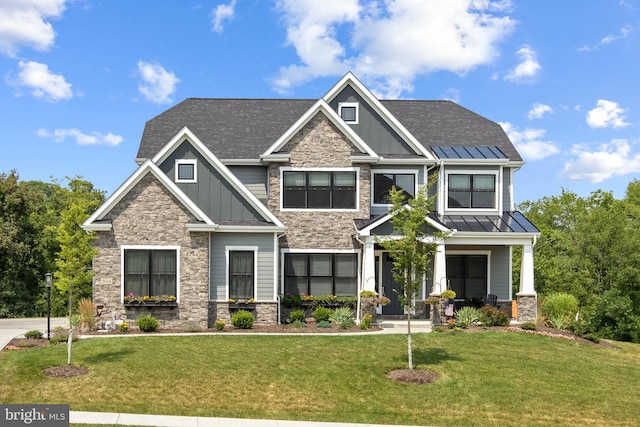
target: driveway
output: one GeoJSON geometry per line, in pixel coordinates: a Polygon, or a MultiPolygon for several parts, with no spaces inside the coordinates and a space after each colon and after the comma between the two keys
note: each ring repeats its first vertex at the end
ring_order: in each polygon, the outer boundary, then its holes
{"type": "MultiPolygon", "coordinates": [[[[0,350],[2,350],[13,338],[22,337],[25,332],[32,330],[41,330],[46,338],[47,326],[47,318],[11,318],[9,319],[0,319],[0,350]]],[[[54,330],[58,326],[67,326],[68,324],[67,318],[51,318],[51,330],[54,330]]]]}

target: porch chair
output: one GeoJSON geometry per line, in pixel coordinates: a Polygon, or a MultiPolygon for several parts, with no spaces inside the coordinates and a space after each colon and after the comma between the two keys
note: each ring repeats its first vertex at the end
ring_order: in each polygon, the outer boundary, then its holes
{"type": "Polygon", "coordinates": [[[487,294],[484,301],[485,303],[485,305],[489,305],[495,307],[497,307],[497,295],[493,294],[487,294]]]}

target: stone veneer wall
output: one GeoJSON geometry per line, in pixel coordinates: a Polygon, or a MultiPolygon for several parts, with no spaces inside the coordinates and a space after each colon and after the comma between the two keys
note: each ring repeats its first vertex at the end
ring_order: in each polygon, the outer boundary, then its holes
{"type": "Polygon", "coordinates": [[[519,323],[528,322],[537,322],[537,295],[523,295],[517,294],[517,306],[518,316],[517,320],[519,323]]]}
{"type": "Polygon", "coordinates": [[[93,262],[94,277],[93,290],[94,304],[104,306],[99,324],[113,319],[114,313],[118,319],[131,321],[144,314],[150,314],[159,319],[162,328],[181,328],[187,326],[207,328],[209,323],[208,290],[208,233],[191,233],[187,230],[186,223],[196,220],[169,191],[162,186],[152,174],[148,174],[113,208],[106,219],[112,219],[112,230],[107,232],[99,232],[95,243],[99,251],[93,262]],[[165,246],[170,245],[180,246],[179,269],[180,267],[178,306],[172,310],[167,308],[125,308],[121,302],[121,270],[122,266],[121,249],[123,245],[165,246]]]}
{"type": "MultiPolygon", "coordinates": [[[[254,316],[256,320],[256,324],[273,324],[277,323],[278,313],[278,305],[274,302],[269,303],[255,302],[255,309],[248,309],[254,316]]],[[[228,303],[224,303],[213,301],[209,302],[209,322],[208,327],[213,328],[216,320],[224,320],[227,325],[231,325],[231,316],[239,309],[230,309],[228,303]]]]}

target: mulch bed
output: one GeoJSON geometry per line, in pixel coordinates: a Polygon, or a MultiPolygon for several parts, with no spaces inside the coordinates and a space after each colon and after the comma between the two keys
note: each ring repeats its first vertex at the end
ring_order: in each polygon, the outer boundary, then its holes
{"type": "Polygon", "coordinates": [[[399,383],[420,385],[434,383],[440,379],[440,375],[433,372],[415,369],[401,369],[397,370],[391,371],[386,374],[387,378],[399,383]]]}
{"type": "Polygon", "coordinates": [[[88,369],[83,367],[72,365],[62,365],[48,368],[43,370],[43,374],[47,377],[54,378],[67,378],[76,376],[85,375],[89,373],[88,369]]]}

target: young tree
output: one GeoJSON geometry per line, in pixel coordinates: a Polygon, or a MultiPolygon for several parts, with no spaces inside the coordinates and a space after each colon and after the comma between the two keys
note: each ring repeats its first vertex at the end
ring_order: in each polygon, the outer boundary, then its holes
{"type": "Polygon", "coordinates": [[[403,293],[398,295],[401,303],[407,313],[407,344],[409,369],[413,370],[412,354],[411,315],[420,286],[425,282],[425,278],[430,269],[432,259],[437,249],[437,240],[445,237],[443,233],[430,230],[427,224],[427,215],[431,212],[435,196],[428,196],[429,186],[423,186],[417,193],[415,198],[407,200],[405,192],[394,187],[390,193],[392,205],[391,212],[392,217],[391,222],[397,236],[376,240],[383,248],[389,251],[393,258],[393,275],[396,282],[402,285],[403,293]]]}

